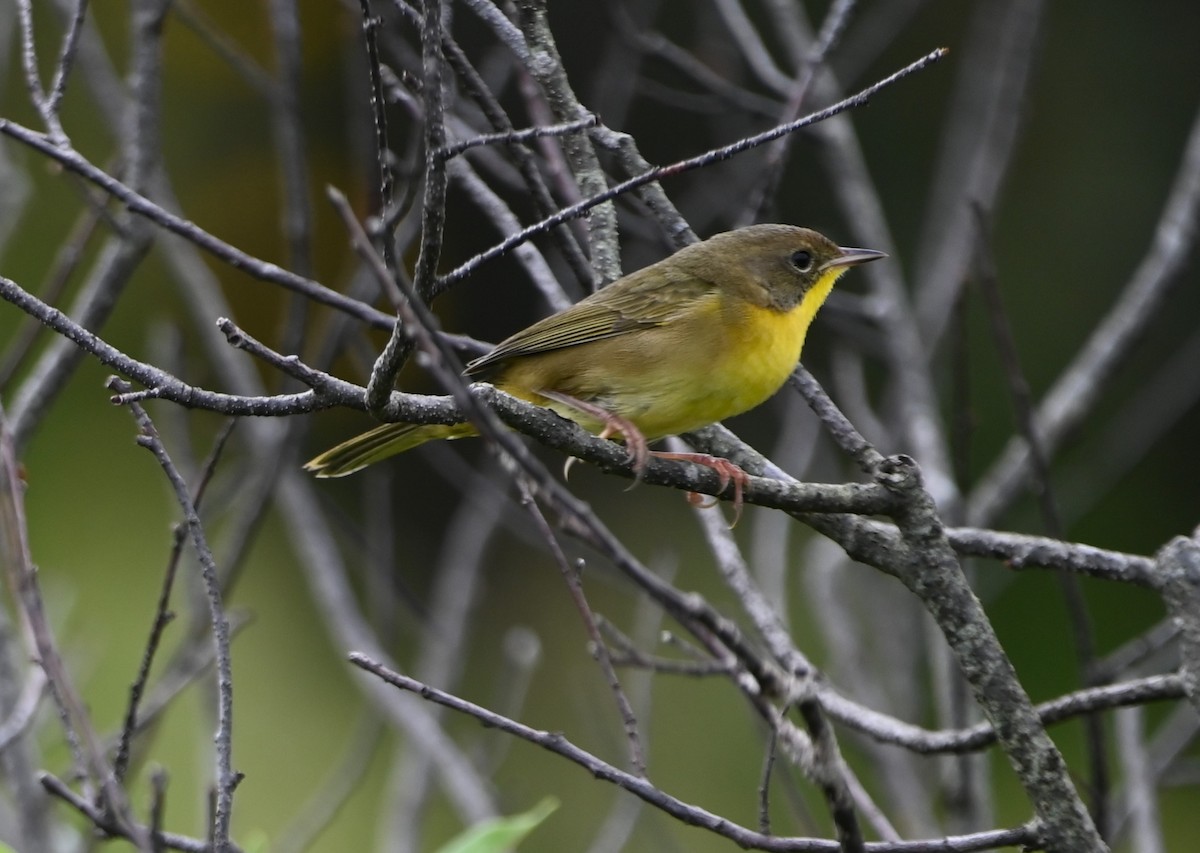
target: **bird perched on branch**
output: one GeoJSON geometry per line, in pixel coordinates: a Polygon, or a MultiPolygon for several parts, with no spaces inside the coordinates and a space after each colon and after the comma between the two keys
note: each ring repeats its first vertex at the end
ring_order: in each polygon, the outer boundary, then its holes
{"type": "MultiPolygon", "coordinates": [[[[647,443],[668,435],[691,431],[746,411],[764,402],[781,387],[799,360],[809,325],[839,277],[850,267],[886,256],[880,251],[840,247],[815,231],[791,225],[754,225],[714,236],[617,280],[570,307],[524,328],[466,367],[467,377],[488,381],[513,396],[550,409],[603,437],[621,435],[640,471],[650,454],[647,443]]],[[[479,434],[470,422],[454,425],[387,423],[343,442],[309,461],[304,467],[319,477],[339,477],[432,440],[459,438],[479,434]]],[[[731,462],[704,454],[652,453],[663,458],[692,461],[716,470],[725,488],[732,480],[737,504],[747,475],[731,462]]]]}

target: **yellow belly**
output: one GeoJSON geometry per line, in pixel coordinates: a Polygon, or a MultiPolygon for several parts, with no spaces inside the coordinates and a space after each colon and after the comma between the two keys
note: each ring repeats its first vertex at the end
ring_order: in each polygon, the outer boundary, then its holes
{"type": "MultiPolygon", "coordinates": [[[[705,352],[685,355],[675,372],[677,382],[665,381],[668,390],[657,394],[656,404],[632,419],[646,434],[654,437],[693,430],[753,409],[767,400],[780,388],[798,362],[808,324],[798,310],[785,314],[768,309],[743,304],[734,310],[742,314],[736,321],[722,323],[722,339],[718,346],[709,346],[705,352]]],[[[684,345],[681,350],[686,353],[690,348],[684,345]]]]}
{"type": "Polygon", "coordinates": [[[539,388],[557,391],[585,400],[632,421],[648,439],[690,431],[750,410],[771,397],[787,379],[799,359],[808,327],[832,285],[816,285],[794,310],[786,313],[741,302],[732,306],[716,293],[670,324],[541,354],[512,360],[497,383],[504,390],[550,408],[593,431],[599,431],[601,423],[568,407],[535,394],[539,388]]]}

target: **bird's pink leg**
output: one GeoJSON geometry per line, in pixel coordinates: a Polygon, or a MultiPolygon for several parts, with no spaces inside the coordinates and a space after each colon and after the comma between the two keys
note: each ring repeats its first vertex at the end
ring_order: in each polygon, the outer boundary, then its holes
{"type": "MultiPolygon", "coordinates": [[[[749,485],[749,475],[734,463],[724,458],[701,453],[649,451],[647,439],[630,420],[609,411],[600,406],[557,391],[539,390],[538,394],[591,417],[604,425],[598,437],[606,439],[618,434],[623,437],[632,462],[635,475],[634,486],[641,479],[650,456],[675,461],[687,461],[710,468],[718,474],[721,491],[733,485],[734,527],[742,514],[744,489],[749,485]]],[[[564,465],[564,479],[575,459],[571,456],[564,465]]],[[[688,500],[695,503],[703,499],[696,493],[688,493],[688,500]]],[[[715,499],[708,506],[716,504],[715,499]]]]}
{"type": "MultiPolygon", "coordinates": [[[[673,452],[653,451],[651,455],[672,461],[688,461],[714,470],[718,474],[720,489],[722,493],[731,483],[733,487],[733,501],[734,519],[731,527],[736,526],[742,512],[744,490],[749,484],[749,475],[739,466],[727,459],[706,454],[690,452],[673,452]]],[[[687,499],[695,505],[706,507],[715,505],[717,501],[714,497],[710,503],[704,503],[701,495],[690,491],[687,499]]]]}
{"type": "MultiPolygon", "coordinates": [[[[538,390],[538,394],[591,417],[603,424],[603,428],[598,437],[606,439],[618,434],[623,438],[630,457],[635,475],[635,483],[641,479],[649,457],[648,442],[639,429],[628,419],[613,413],[597,405],[560,392],[548,390],[538,390]]],[[[564,471],[565,476],[574,457],[568,460],[564,471]]]]}

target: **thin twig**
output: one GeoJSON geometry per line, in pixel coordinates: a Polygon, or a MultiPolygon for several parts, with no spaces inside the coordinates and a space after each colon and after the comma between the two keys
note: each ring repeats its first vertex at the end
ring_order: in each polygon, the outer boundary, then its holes
{"type": "MultiPolygon", "coordinates": [[[[273,137],[278,158],[283,197],[281,226],[287,247],[287,264],[292,271],[310,279],[313,275],[313,212],[307,176],[309,169],[300,105],[302,78],[301,34],[298,7],[292,0],[272,0],[269,5],[271,26],[278,66],[278,83],[272,88],[270,101],[273,137]]],[[[280,347],[285,352],[301,352],[311,303],[298,294],[293,294],[289,301],[280,347]]]]}
{"type": "Polygon", "coordinates": [[[50,139],[57,144],[65,139],[56,111],[42,86],[37,57],[31,0],[17,0],[21,42],[21,57],[25,83],[31,102],[37,110],[48,131],[50,139]]]}
{"type": "MultiPolygon", "coordinates": [[[[170,601],[179,562],[188,531],[185,525],[175,525],[171,550],[165,569],[153,620],[136,676],[129,690],[129,698],[113,762],[113,773],[118,781],[124,781],[129,762],[132,739],[139,728],[139,713],[141,703],[152,665],[168,625],[175,619],[170,609],[170,601]]],[[[237,422],[231,418],[219,434],[202,469],[201,476],[192,499],[194,508],[198,511],[227,441],[237,422]]]]}
{"type": "MultiPolygon", "coordinates": [[[[52,774],[44,772],[39,776],[39,780],[46,791],[64,801],[77,811],[99,830],[115,837],[125,838],[137,844],[138,835],[133,831],[146,832],[144,827],[129,827],[117,822],[87,799],[75,793],[61,780],[52,774]]],[[[166,848],[191,853],[212,853],[207,840],[192,838],[174,833],[162,832],[155,835],[153,842],[166,848]]],[[[231,844],[226,849],[232,853],[240,853],[240,848],[231,844]]],[[[152,850],[153,846],[145,846],[145,850],[152,850]]]]}
{"type": "MultiPolygon", "coordinates": [[[[942,59],[947,53],[947,49],[939,48],[887,77],[828,107],[791,122],[689,158],[664,166],[651,167],[648,171],[615,185],[604,192],[571,205],[514,235],[470,259],[439,279],[438,293],[472,273],[485,263],[509,252],[517,245],[543,233],[562,223],[579,217],[594,207],[644,185],[725,160],[798,130],[818,123],[847,110],[864,105],[878,92],[942,59]]],[[[0,133],[6,130],[0,123],[0,133]]]]}
{"type": "MultiPolygon", "coordinates": [[[[535,730],[480,706],[383,667],[365,655],[356,652],[349,656],[350,662],[396,687],[419,695],[424,699],[473,717],[489,728],[499,730],[540,746],[581,766],[596,778],[616,785],[686,824],[707,829],[731,840],[744,848],[768,851],[803,851],[807,853],[834,853],[841,850],[839,843],[833,840],[771,836],[743,827],[704,809],[684,802],[664,792],[643,778],[623,771],[576,746],[559,733],[535,730]]],[[[887,842],[869,842],[863,848],[870,853],[944,853],[947,849],[961,852],[995,849],[1003,846],[1036,843],[1036,834],[1027,826],[1012,829],[988,831],[927,841],[887,842]]]]}
{"type": "MultiPolygon", "coordinates": [[[[1035,407],[1032,394],[1021,363],[1019,353],[1001,291],[995,260],[991,253],[989,224],[982,206],[975,204],[972,208],[977,226],[976,273],[987,309],[986,314],[1004,374],[1019,433],[1025,440],[1030,450],[1033,481],[1045,533],[1055,539],[1063,539],[1064,528],[1049,469],[1049,462],[1035,422],[1035,407]]],[[[1102,720],[1090,715],[1084,719],[1088,755],[1091,810],[1101,836],[1107,838],[1110,788],[1108,750],[1102,720]]],[[[1095,642],[1094,631],[1078,578],[1067,572],[1058,576],[1072,630],[1073,647],[1080,676],[1086,682],[1095,660],[1095,642]]]]}
{"type": "Polygon", "coordinates": [[[599,119],[596,115],[587,115],[582,118],[553,125],[533,127],[524,129],[477,135],[471,138],[448,144],[439,152],[439,156],[446,160],[452,159],[474,148],[493,145],[520,145],[532,140],[544,138],[565,136],[597,126],[599,119]]]}
{"type": "MultiPolygon", "coordinates": [[[[511,502],[496,487],[494,472],[470,470],[462,477],[463,497],[447,524],[433,576],[415,670],[421,679],[450,689],[461,683],[469,656],[470,642],[476,635],[487,558],[511,502]]],[[[414,853],[421,848],[422,817],[433,791],[435,753],[402,749],[393,772],[392,794],[386,807],[395,853],[414,853]]],[[[388,552],[395,508],[376,499],[367,523],[375,520],[378,531],[365,530],[374,552],[385,551],[376,557],[382,581],[395,586],[395,556],[388,552]]],[[[389,588],[388,601],[402,594],[389,588]]],[[[390,488],[387,483],[380,483],[384,492],[390,488]]],[[[482,761],[475,763],[484,772],[482,761]]]]}
{"type": "MultiPolygon", "coordinates": [[[[66,289],[93,238],[97,234],[102,215],[99,204],[92,204],[85,207],[72,227],[70,233],[60,244],[53,262],[49,266],[37,291],[40,299],[49,304],[57,303],[66,289]]],[[[8,345],[0,358],[0,388],[8,387],[37,340],[39,332],[44,328],[35,317],[27,316],[24,322],[11,337],[8,345]]]]}
{"type": "MultiPolygon", "coordinates": [[[[1097,324],[1089,338],[1043,399],[1037,414],[1037,433],[1043,440],[1047,454],[1053,454],[1067,435],[1094,407],[1117,369],[1129,362],[1129,352],[1144,333],[1149,322],[1165,304],[1173,286],[1181,280],[1185,264],[1194,247],[1200,210],[1200,111],[1195,116],[1175,180],[1161,214],[1150,247],[1105,319],[1097,324]]],[[[992,522],[1022,489],[1031,461],[1028,445],[1021,438],[1013,438],[973,491],[967,504],[967,523],[983,526],[992,522]]]]}
{"type": "Polygon", "coordinates": [[[728,676],[733,674],[733,670],[728,664],[718,661],[712,661],[703,656],[695,660],[683,660],[650,655],[641,651],[633,641],[609,621],[597,614],[596,621],[608,644],[612,645],[617,651],[609,651],[610,657],[615,665],[625,667],[637,667],[663,674],[674,674],[695,677],[728,676]]]}
{"type": "MultiPolygon", "coordinates": [[[[494,131],[501,134],[514,132],[515,128],[501,104],[458,44],[448,37],[443,42],[444,53],[448,64],[454,71],[465,92],[473,99],[494,131]]],[[[537,215],[543,218],[555,213],[557,205],[548,188],[537,161],[530,150],[522,145],[510,146],[509,151],[524,181],[534,204],[537,215]]],[[[572,271],[588,292],[594,289],[594,272],[570,228],[554,228],[549,234],[562,252],[572,271]]]]}
{"type": "Polygon", "coordinates": [[[45,674],[47,689],[64,729],[64,734],[76,764],[85,772],[98,791],[97,809],[108,823],[142,850],[148,849],[149,842],[132,817],[126,793],[114,777],[82,697],[64,662],[47,613],[29,543],[24,504],[24,487],[19,471],[13,438],[2,409],[0,409],[0,566],[4,566],[8,587],[14,601],[18,602],[29,651],[45,674]]]}
{"type": "Polygon", "coordinates": [[[915,258],[916,311],[922,334],[931,343],[942,341],[951,311],[966,280],[976,240],[969,207],[976,204],[991,216],[1004,185],[1021,139],[1038,56],[1046,4],[1043,0],[1019,0],[1015,2],[974,4],[970,29],[963,46],[953,98],[946,107],[940,143],[915,258]]]}
{"type": "Polygon", "coordinates": [[[313,848],[315,840],[329,825],[367,778],[371,762],[376,758],[382,740],[383,728],[377,715],[369,713],[362,716],[354,723],[349,741],[341,757],[332,767],[320,786],[299,808],[291,824],[273,835],[271,849],[277,853],[300,853],[313,848]]]}
{"type": "MultiPolygon", "coordinates": [[[[425,156],[424,187],[421,222],[421,239],[412,288],[416,298],[429,303],[434,297],[437,278],[436,271],[441,252],[446,210],[447,175],[444,161],[439,155],[446,142],[445,116],[443,103],[442,6],[441,0],[424,0],[421,27],[422,61],[422,91],[425,156]]],[[[396,378],[412,347],[410,335],[402,322],[395,325],[387,343],[374,364],[367,387],[366,401],[369,410],[378,416],[386,403],[396,378]]],[[[389,267],[385,253],[383,266],[389,267]]]]}
{"type": "Polygon", "coordinates": [[[35,150],[108,193],[132,213],[146,218],[163,228],[176,234],[234,268],[245,272],[252,277],[275,284],[303,295],[314,302],[336,308],[375,328],[392,329],[394,318],[362,302],[348,298],[316,282],[255,257],[219,239],[190,221],[170,212],[94,165],[73,149],[53,144],[45,136],[6,119],[0,117],[0,132],[35,150]]]}
{"type": "MultiPolygon", "coordinates": [[[[820,703],[834,720],[881,743],[896,745],[923,755],[946,754],[963,754],[983,750],[997,742],[997,731],[989,722],[981,722],[967,728],[930,730],[873,710],[846,698],[832,688],[823,686],[819,692],[820,703]]],[[[1042,725],[1050,725],[1111,709],[1137,706],[1155,702],[1178,699],[1185,695],[1183,681],[1179,675],[1156,675],[1098,687],[1085,688],[1036,705],[1035,709],[1042,725]]]]}
{"type": "Polygon", "coordinates": [[[259,62],[242,48],[209,17],[205,11],[197,6],[194,0],[172,0],[172,17],[188,28],[235,74],[253,90],[266,100],[275,100],[277,84],[269,72],[262,67],[259,62]]]}
{"type": "MultiPolygon", "coordinates": [[[[799,115],[814,78],[821,68],[846,27],[857,0],[837,0],[830,7],[816,39],[808,38],[792,44],[793,53],[800,54],[803,46],[809,48],[788,88],[786,103],[780,117],[784,121],[792,120],[799,115]]],[[[782,178],[794,137],[783,137],[770,144],[764,152],[762,168],[756,182],[750,189],[741,214],[734,219],[739,224],[748,224],[757,220],[772,200],[782,178]]],[[[799,19],[802,14],[801,6],[791,6],[792,17],[799,19]]],[[[792,29],[799,29],[803,26],[798,19],[792,29]]]]}
{"type": "Polygon", "coordinates": [[[842,450],[852,457],[864,473],[874,474],[884,458],[858,431],[827,395],[816,380],[802,365],[798,365],[788,379],[788,385],[798,391],[824,424],[828,432],[842,450]]]}
{"type": "MultiPolygon", "coordinates": [[[[586,118],[589,114],[579,101],[572,88],[549,26],[546,0],[517,0],[518,21],[530,51],[526,68],[539,85],[551,110],[559,122],[568,122],[586,118]]],[[[594,205],[587,210],[588,243],[593,267],[601,285],[616,280],[622,273],[615,207],[608,200],[594,205]]],[[[607,188],[607,182],[590,139],[585,135],[569,135],[563,139],[562,146],[580,193],[586,198],[602,195],[607,188]]]]}
{"type": "MultiPolygon", "coordinates": [[[[63,313],[26,292],[10,280],[0,276],[0,298],[12,303],[108,366],[148,388],[132,399],[162,398],[190,407],[204,408],[230,415],[285,415],[324,409],[339,404],[335,399],[323,399],[313,391],[273,396],[240,396],[207,391],[191,386],[157,367],[130,357],[71,320],[63,313]]],[[[357,390],[343,403],[352,399],[361,399],[361,392],[357,390]]]]}
{"type": "MultiPolygon", "coordinates": [[[[385,101],[376,32],[383,21],[371,14],[370,0],[359,0],[370,87],[370,101],[373,123],[375,162],[379,193],[379,210],[384,212],[393,209],[394,183],[389,158],[390,149],[385,101]]],[[[378,248],[388,269],[394,271],[396,267],[394,236],[385,229],[378,237],[378,248]]]]}
{"type": "MultiPolygon", "coordinates": [[[[662,34],[634,21],[623,3],[608,3],[616,29],[634,50],[661,60],[681,72],[720,101],[720,106],[734,107],[741,111],[766,117],[775,117],[779,113],[776,99],[766,97],[738,85],[710,67],[691,53],[674,43],[662,34]]],[[[671,102],[678,105],[680,100],[676,99],[671,102]]],[[[641,85],[646,86],[648,81],[643,81],[641,85]]]]}
{"type": "Polygon", "coordinates": [[[67,31],[64,37],[46,101],[46,111],[56,115],[60,108],[78,49],[89,0],[76,0],[75,7],[69,21],[67,31]]]}
{"type": "MultiPolygon", "coordinates": [[[[493,222],[500,233],[510,233],[520,229],[520,222],[503,198],[475,172],[471,165],[463,160],[454,160],[447,164],[448,173],[460,189],[466,192],[482,211],[493,222]]],[[[522,266],[535,288],[552,312],[563,311],[574,302],[564,291],[548,262],[534,243],[529,242],[515,248],[513,255],[522,266]]]]}
{"type": "MultiPolygon", "coordinates": [[[[188,488],[166,450],[152,422],[142,406],[136,402],[128,404],[140,431],[138,444],[150,450],[163,469],[183,513],[190,537],[201,566],[201,574],[207,598],[215,649],[218,699],[217,708],[217,730],[215,734],[216,802],[211,831],[214,850],[219,853],[233,850],[229,838],[233,793],[241,779],[241,774],[234,771],[232,764],[233,681],[228,618],[224,608],[216,564],[208,545],[204,530],[188,488]]],[[[130,390],[125,383],[115,379],[108,384],[119,392],[130,390]]]]}
{"type": "Polygon", "coordinates": [[[646,777],[646,758],[636,714],[620,682],[598,626],[596,616],[587,600],[580,577],[583,566],[572,567],[569,562],[550,526],[536,503],[529,485],[519,478],[518,485],[522,493],[522,503],[533,517],[535,524],[549,548],[559,568],[572,599],[588,633],[591,650],[614,697],[626,736],[629,750],[630,765],[636,775],[646,777]]]}

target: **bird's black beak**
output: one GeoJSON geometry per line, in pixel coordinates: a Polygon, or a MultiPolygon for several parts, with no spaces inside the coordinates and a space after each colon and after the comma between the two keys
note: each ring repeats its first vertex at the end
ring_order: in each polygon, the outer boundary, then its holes
{"type": "Polygon", "coordinates": [[[823,268],[827,270],[833,268],[854,266],[887,257],[886,253],[876,250],[856,248],[839,247],[841,254],[825,263],[823,268]]]}

